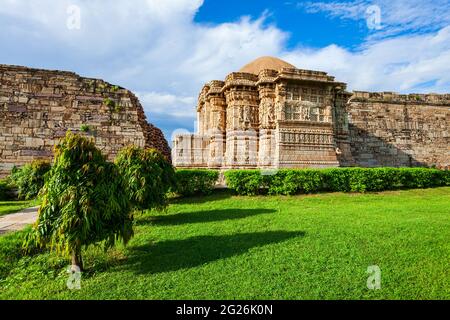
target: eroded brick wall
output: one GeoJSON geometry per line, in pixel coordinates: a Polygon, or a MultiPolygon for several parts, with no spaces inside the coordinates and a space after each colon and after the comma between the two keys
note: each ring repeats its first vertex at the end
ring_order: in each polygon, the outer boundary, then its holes
{"type": "Polygon", "coordinates": [[[354,92],[348,103],[338,110],[337,123],[338,132],[346,138],[348,143],[342,142],[342,149],[346,150],[341,165],[352,165],[368,167],[379,166],[434,166],[448,169],[450,165],[450,95],[439,95],[435,94],[423,95],[414,94],[404,95],[389,93],[354,92]]]}
{"type": "Polygon", "coordinates": [[[8,173],[14,165],[21,165],[36,159],[51,159],[54,144],[69,130],[93,136],[97,145],[111,160],[123,146],[133,144],[143,147],[152,147],[158,149],[170,159],[170,149],[161,131],[147,122],[143,108],[134,94],[127,90],[97,79],[83,78],[72,72],[51,71],[4,65],[0,65],[0,176],[8,173]]]}

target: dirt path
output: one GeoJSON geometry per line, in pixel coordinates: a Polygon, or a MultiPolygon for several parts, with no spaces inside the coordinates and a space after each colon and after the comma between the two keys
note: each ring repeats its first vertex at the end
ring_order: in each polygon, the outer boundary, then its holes
{"type": "Polygon", "coordinates": [[[6,233],[20,230],[27,226],[27,225],[32,224],[36,221],[38,215],[37,210],[38,212],[38,207],[31,208],[25,209],[17,213],[5,215],[0,217],[0,236],[6,233]]]}

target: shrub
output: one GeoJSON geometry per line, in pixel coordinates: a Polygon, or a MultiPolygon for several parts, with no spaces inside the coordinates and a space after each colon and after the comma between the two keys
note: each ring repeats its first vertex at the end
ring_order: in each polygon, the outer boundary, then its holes
{"type": "Polygon", "coordinates": [[[11,175],[10,179],[12,183],[18,190],[18,195],[19,199],[29,200],[37,197],[41,189],[44,185],[45,181],[45,176],[49,171],[51,167],[50,163],[46,161],[37,160],[25,165],[20,168],[14,168],[11,175]]]}
{"type": "Polygon", "coordinates": [[[180,169],[175,171],[176,182],[176,186],[173,191],[181,195],[186,196],[190,196],[198,194],[211,194],[214,188],[219,176],[219,172],[217,170],[197,169],[180,169]]]}
{"type": "Polygon", "coordinates": [[[89,132],[91,130],[90,126],[86,124],[82,124],[80,127],[80,131],[83,132],[89,132]]]}
{"type": "Polygon", "coordinates": [[[241,195],[255,195],[261,192],[264,186],[264,178],[260,170],[228,170],[224,174],[228,188],[232,189],[237,193],[241,195]]]}
{"type": "Polygon", "coordinates": [[[133,234],[132,224],[133,218],[131,213],[129,200],[124,190],[124,183],[115,165],[106,161],[106,159],[96,147],[93,140],[67,132],[66,136],[55,148],[55,158],[54,163],[43,189],[43,201],[39,211],[39,217],[31,232],[28,236],[25,245],[28,247],[35,244],[41,247],[49,247],[60,253],[66,254],[71,253],[73,265],[83,268],[82,255],[82,249],[94,244],[103,243],[105,249],[114,245],[115,241],[123,240],[126,244],[133,234]]]}
{"type": "Polygon", "coordinates": [[[161,153],[154,149],[144,149],[133,146],[128,146],[120,151],[115,162],[119,169],[120,174],[124,177],[126,184],[125,190],[134,208],[139,210],[152,209],[163,210],[167,205],[167,193],[175,184],[175,173],[172,166],[161,153]]]}
{"type": "Polygon", "coordinates": [[[443,171],[436,169],[410,168],[402,168],[400,178],[402,185],[406,188],[427,188],[445,185],[448,185],[448,171],[443,171]]]}
{"type": "Polygon", "coordinates": [[[13,190],[8,181],[4,180],[0,180],[0,201],[4,201],[12,199],[12,194],[13,190]]]}
{"type": "Polygon", "coordinates": [[[123,106],[118,103],[115,101],[109,98],[105,98],[104,101],[103,101],[106,106],[109,107],[110,111],[113,112],[111,111],[117,112],[121,112],[123,110],[123,106]]]}
{"type": "Polygon", "coordinates": [[[269,181],[269,194],[273,194],[290,195],[300,193],[311,193],[318,192],[323,190],[323,178],[321,174],[318,170],[304,169],[306,170],[288,170],[284,169],[279,171],[273,176],[267,176],[267,181],[269,181]]]}
{"type": "Polygon", "coordinates": [[[103,102],[105,102],[103,103],[111,109],[113,109],[117,106],[116,105],[115,101],[109,98],[105,98],[103,102]]]}
{"type": "Polygon", "coordinates": [[[324,169],[321,171],[323,178],[324,186],[324,190],[334,192],[351,192],[350,182],[352,171],[352,169],[342,168],[334,168],[332,169],[324,169]]]}
{"type": "Polygon", "coordinates": [[[443,180],[446,186],[450,186],[450,170],[446,170],[445,172],[444,170],[443,179],[443,180]]]}
{"type": "Polygon", "coordinates": [[[225,173],[226,182],[229,188],[241,195],[252,195],[260,193],[267,189],[269,194],[278,195],[289,195],[301,193],[312,193],[324,191],[341,192],[364,192],[368,191],[372,192],[388,190],[393,190],[401,188],[425,188],[450,185],[450,172],[441,170],[424,168],[333,168],[331,169],[283,169],[271,176],[263,176],[259,170],[230,170],[225,173]]]}

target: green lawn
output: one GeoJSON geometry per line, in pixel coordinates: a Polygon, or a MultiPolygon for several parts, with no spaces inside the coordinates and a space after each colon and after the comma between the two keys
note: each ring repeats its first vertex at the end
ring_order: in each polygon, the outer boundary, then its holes
{"type": "Polygon", "coordinates": [[[126,248],[121,246],[106,253],[94,247],[86,253],[85,262],[88,269],[82,276],[81,290],[70,291],[66,287],[68,260],[51,253],[36,254],[31,257],[22,257],[18,251],[24,232],[0,237],[0,299],[275,299],[450,299],[450,187],[433,189],[389,192],[374,194],[325,194],[287,197],[237,197],[222,193],[207,197],[173,201],[166,214],[148,213],[136,219],[136,236],[126,248]],[[367,267],[377,265],[381,270],[381,290],[367,289],[367,267]]]}
{"type": "Polygon", "coordinates": [[[19,211],[23,209],[32,207],[37,205],[38,201],[0,201],[0,216],[7,214],[13,213],[19,211]]]}

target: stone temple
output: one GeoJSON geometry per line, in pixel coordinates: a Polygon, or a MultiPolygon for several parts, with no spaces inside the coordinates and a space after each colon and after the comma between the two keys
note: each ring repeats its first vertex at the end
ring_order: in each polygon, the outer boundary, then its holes
{"type": "Polygon", "coordinates": [[[174,136],[172,152],[173,163],[176,167],[225,169],[236,168],[289,168],[355,166],[371,167],[384,166],[431,166],[441,168],[450,168],[450,94],[399,94],[391,92],[374,93],[357,91],[348,92],[345,84],[324,72],[299,69],[289,63],[273,57],[261,57],[227,76],[224,81],[214,80],[204,85],[200,93],[197,106],[197,133],[174,136]]]}

